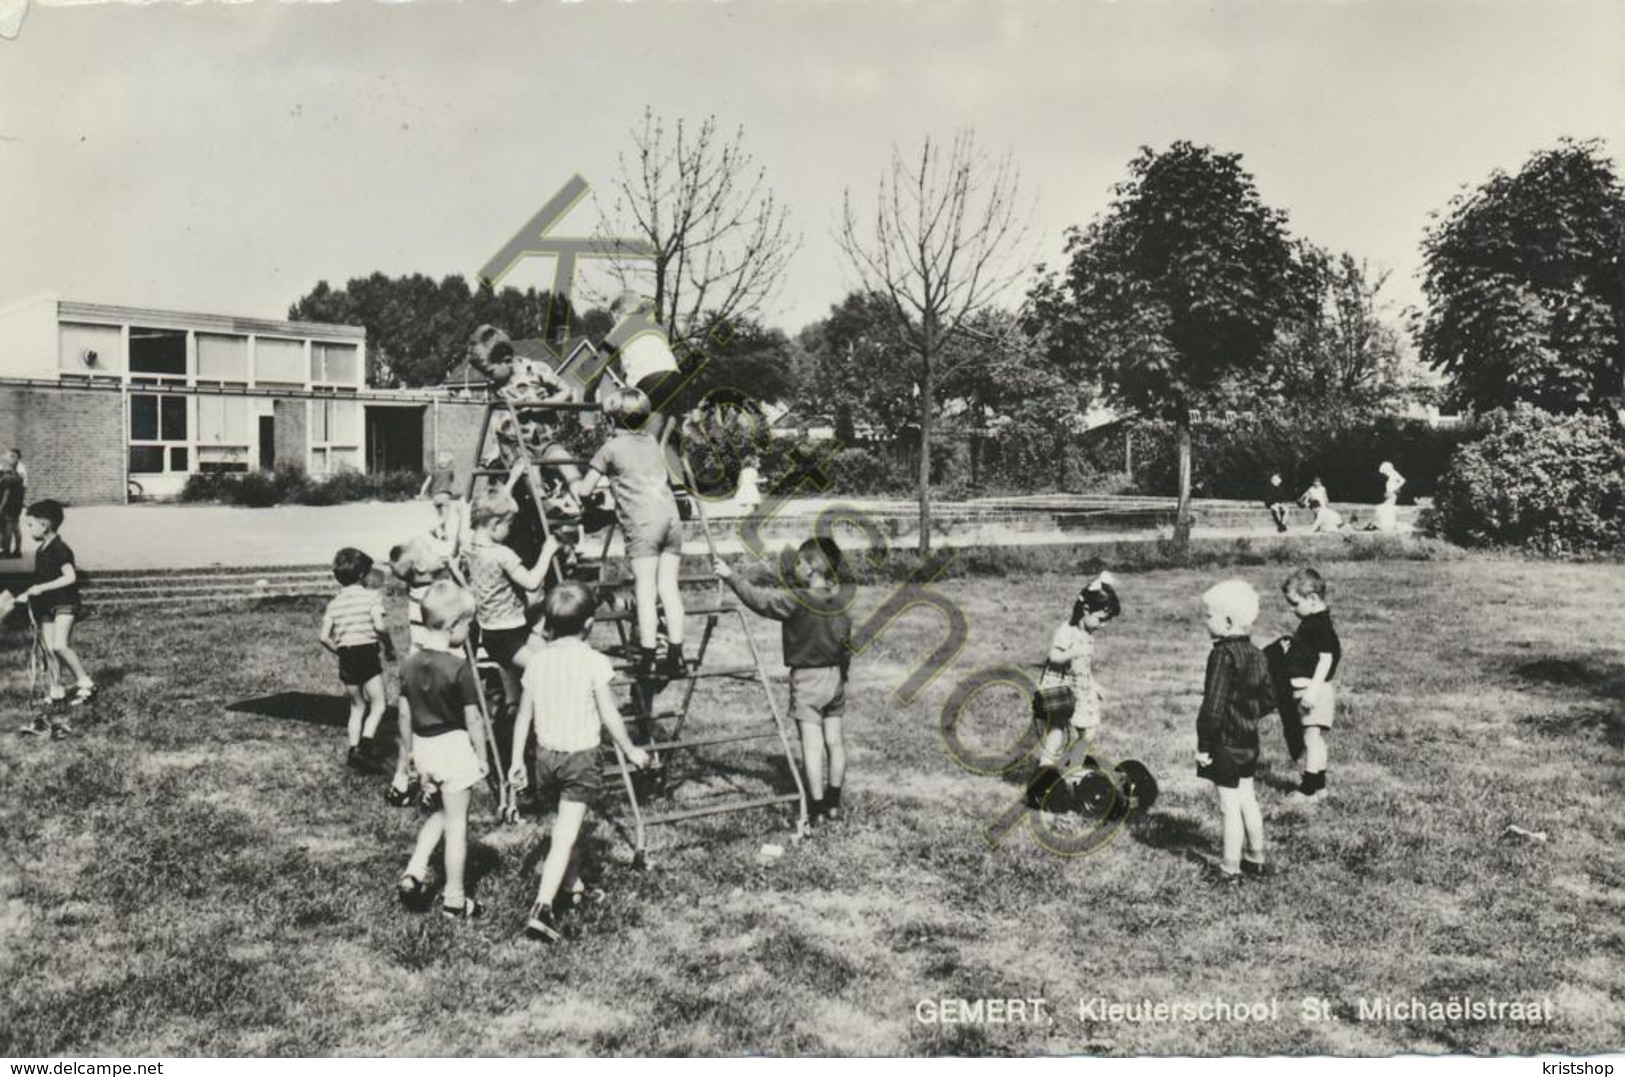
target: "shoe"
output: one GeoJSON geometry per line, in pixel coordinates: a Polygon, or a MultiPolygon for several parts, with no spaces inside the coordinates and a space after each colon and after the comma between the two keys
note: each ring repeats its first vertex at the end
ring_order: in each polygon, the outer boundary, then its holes
{"type": "Polygon", "coordinates": [[[464,921],[476,919],[482,916],[485,910],[483,905],[471,897],[465,897],[460,905],[442,905],[441,911],[444,919],[464,921]]]}
{"type": "Polygon", "coordinates": [[[94,700],[98,691],[97,687],[93,684],[78,685],[69,705],[76,707],[84,706],[94,700]]]}
{"type": "Polygon", "coordinates": [[[1241,874],[1248,878],[1261,880],[1269,877],[1274,873],[1269,862],[1259,861],[1253,861],[1243,858],[1241,865],[1241,874]]]}
{"type": "Polygon", "coordinates": [[[43,701],[42,706],[47,710],[53,710],[67,705],[67,695],[64,693],[48,695],[43,701]]]}
{"type": "Polygon", "coordinates": [[[1232,873],[1227,872],[1220,868],[1215,868],[1209,878],[1209,883],[1217,888],[1223,889],[1238,888],[1243,880],[1242,872],[1232,873]]]}
{"type": "Polygon", "coordinates": [[[420,791],[417,782],[410,782],[405,789],[398,789],[393,784],[386,790],[385,799],[387,805],[393,807],[403,807],[408,806],[419,799],[420,791]]]}
{"type": "Polygon", "coordinates": [[[650,681],[658,679],[659,669],[660,664],[657,651],[653,649],[640,649],[637,656],[633,674],[635,679],[641,681],[650,681]]]}
{"type": "Polygon", "coordinates": [[[32,735],[47,736],[51,734],[52,725],[44,716],[38,716],[28,723],[18,728],[18,733],[22,735],[32,735]]]}
{"type": "Polygon", "coordinates": [[[667,651],[659,667],[659,674],[667,680],[674,680],[686,678],[689,674],[690,668],[685,656],[680,649],[673,648],[667,651]]]}
{"type": "Polygon", "coordinates": [[[345,764],[349,769],[359,772],[366,769],[366,762],[358,746],[352,746],[347,749],[345,764]]]}
{"type": "Polygon", "coordinates": [[[426,881],[409,874],[403,874],[397,886],[397,895],[403,906],[413,910],[420,910],[427,902],[430,890],[426,881]]]}
{"type": "Polygon", "coordinates": [[[74,731],[68,723],[64,722],[52,722],[50,730],[50,739],[54,741],[64,739],[69,736],[73,735],[74,731]]]}
{"type": "Polygon", "coordinates": [[[563,941],[564,936],[558,926],[555,914],[551,905],[538,901],[532,908],[524,930],[527,937],[540,941],[551,943],[563,941]]]}

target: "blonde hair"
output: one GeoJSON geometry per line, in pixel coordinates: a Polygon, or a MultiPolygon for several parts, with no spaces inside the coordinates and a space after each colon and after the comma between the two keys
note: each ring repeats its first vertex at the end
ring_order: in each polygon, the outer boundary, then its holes
{"type": "Polygon", "coordinates": [[[607,416],[620,419],[647,419],[652,412],[652,406],[647,395],[639,389],[627,387],[619,390],[610,395],[603,405],[603,410],[607,416]]]}
{"type": "Polygon", "coordinates": [[[1251,627],[1259,615],[1259,598],[1255,589],[1244,580],[1237,578],[1223,581],[1208,589],[1202,596],[1203,604],[1210,612],[1226,615],[1234,627],[1244,630],[1251,627]]]}
{"type": "Polygon", "coordinates": [[[518,503],[508,494],[494,494],[481,499],[472,506],[470,521],[472,527],[480,527],[496,521],[512,518],[518,513],[518,503]]]}
{"type": "Polygon", "coordinates": [[[424,614],[424,626],[431,630],[447,630],[471,615],[475,607],[473,596],[450,580],[440,580],[430,585],[420,603],[424,614]]]}

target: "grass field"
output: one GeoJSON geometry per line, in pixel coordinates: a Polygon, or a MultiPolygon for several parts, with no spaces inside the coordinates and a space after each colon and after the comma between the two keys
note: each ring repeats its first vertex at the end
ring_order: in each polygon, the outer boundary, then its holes
{"type": "MultiPolygon", "coordinates": [[[[1207,645],[1197,598],[1224,570],[1143,571],[1124,580],[1125,616],[1099,636],[1096,669],[1107,695],[1105,750],[1145,760],[1162,780],[1162,801],[1094,855],[1061,859],[1018,832],[990,850],[980,832],[1020,791],[1016,780],[967,774],[948,759],[937,731],[938,708],[955,681],[976,665],[1038,658],[1077,581],[1053,575],[943,582],[969,616],[970,642],[953,667],[908,707],[890,696],[941,631],[923,610],[898,621],[853,668],[849,818],[762,865],[762,843],[790,844],[785,815],[745,813],[658,830],[652,868],[634,871],[624,836],[600,824],[589,846],[609,897],[570,945],[541,949],[518,934],[534,885],[536,826],[496,827],[484,796],[475,809],[474,891],[490,905],[489,919],[469,927],[401,911],[392,895],[418,816],[382,804],[382,783],[341,769],[343,708],[329,658],[314,643],[320,602],[209,614],[108,614],[86,622],[80,640],[107,691],[75,738],[54,744],[12,735],[0,742],[0,909],[1,1055],[820,1053],[1387,1054],[1397,1052],[1595,1052],[1625,1047],[1625,879],[1621,765],[1625,736],[1625,580],[1617,567],[1472,558],[1441,562],[1379,561],[1331,565],[1332,605],[1345,648],[1341,714],[1332,747],[1332,802],[1310,815],[1282,811],[1286,772],[1276,723],[1267,720],[1261,792],[1276,877],[1227,893],[1204,882],[1218,840],[1211,789],[1192,774],[1193,727],[1207,645]],[[1257,1023],[1115,1023],[1081,1018],[1077,1002],[1099,996],[1118,1002],[1279,998],[1282,1019],[1257,1023]],[[1360,1020],[1356,999],[1551,999],[1553,1024],[1360,1020]],[[1045,997],[1051,1024],[921,1024],[914,1016],[922,998],[1045,997]],[[1337,1021],[1300,1020],[1303,996],[1331,998],[1337,1021]],[[1544,843],[1507,834],[1510,824],[1548,835],[1544,843]]],[[[1019,700],[986,693],[965,725],[975,743],[1010,741],[1025,722],[1019,700]]],[[[1292,627],[1276,595],[1281,566],[1237,568],[1267,599],[1259,637],[1292,627]]],[[[26,703],[25,639],[7,635],[3,704],[20,715],[26,703]]],[[[732,688],[699,708],[702,729],[742,719],[751,697],[732,688]]],[[[786,785],[760,748],[719,757],[734,772],[786,785]]],[[[758,630],[776,659],[776,631],[758,630]]]]}

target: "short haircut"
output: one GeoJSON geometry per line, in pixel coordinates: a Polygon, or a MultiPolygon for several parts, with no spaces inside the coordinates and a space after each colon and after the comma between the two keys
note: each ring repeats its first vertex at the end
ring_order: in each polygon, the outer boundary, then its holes
{"type": "Polygon", "coordinates": [[[52,499],[41,499],[28,506],[25,512],[28,516],[43,520],[49,525],[52,531],[56,531],[61,528],[64,518],[64,508],[60,502],[52,499]]]}
{"type": "Polygon", "coordinates": [[[1105,612],[1108,620],[1121,616],[1121,606],[1116,590],[1108,583],[1096,582],[1081,590],[1076,601],[1085,613],[1105,612]]]}
{"type": "Polygon", "coordinates": [[[829,536],[818,536],[804,541],[798,548],[798,556],[821,556],[826,574],[832,579],[838,582],[842,579],[844,556],[834,538],[829,536]]]}
{"type": "Polygon", "coordinates": [[[544,598],[543,611],[549,633],[555,638],[560,638],[579,635],[593,616],[597,606],[597,600],[592,590],[579,582],[565,582],[552,588],[544,598]]]}
{"type": "Polygon", "coordinates": [[[511,340],[506,332],[492,324],[483,324],[474,331],[469,344],[470,352],[490,362],[501,362],[512,357],[513,351],[511,340]]]}
{"type": "Polygon", "coordinates": [[[489,523],[514,517],[518,512],[518,505],[512,496],[507,494],[496,494],[479,499],[472,507],[470,517],[470,526],[479,527],[489,523]]]}
{"type": "Polygon", "coordinates": [[[1306,567],[1295,570],[1281,585],[1283,594],[1306,596],[1326,597],[1328,590],[1325,580],[1315,569],[1306,567]]]}
{"type": "Polygon", "coordinates": [[[343,547],[335,554],[333,564],[333,574],[337,582],[344,586],[349,586],[360,582],[366,578],[373,568],[373,559],[361,550],[351,547],[343,547]]]}
{"type": "Polygon", "coordinates": [[[1259,598],[1254,588],[1243,579],[1228,579],[1208,589],[1202,596],[1203,602],[1210,612],[1226,614],[1234,626],[1241,629],[1250,628],[1259,615],[1259,598]]]}
{"type": "Polygon", "coordinates": [[[647,395],[640,390],[630,387],[620,389],[610,395],[603,405],[603,409],[606,415],[624,420],[636,420],[647,419],[652,412],[652,406],[647,395]]]}
{"type": "Polygon", "coordinates": [[[7,455],[14,457],[18,460],[22,459],[22,454],[20,450],[16,448],[7,449],[7,455]]]}
{"type": "Polygon", "coordinates": [[[420,603],[423,611],[425,628],[442,632],[473,614],[474,598],[466,591],[450,580],[439,580],[429,586],[420,603]]]}
{"type": "Polygon", "coordinates": [[[403,544],[397,544],[391,547],[388,555],[388,559],[391,564],[400,561],[402,557],[407,551],[407,547],[403,544]]]}

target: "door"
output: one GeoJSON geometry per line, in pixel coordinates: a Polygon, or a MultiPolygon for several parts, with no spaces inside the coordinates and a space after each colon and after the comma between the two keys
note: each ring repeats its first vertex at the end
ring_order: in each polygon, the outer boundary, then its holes
{"type": "Polygon", "coordinates": [[[275,421],[274,416],[260,416],[258,420],[258,465],[260,470],[267,471],[274,470],[276,456],[275,451],[275,421]]]}

